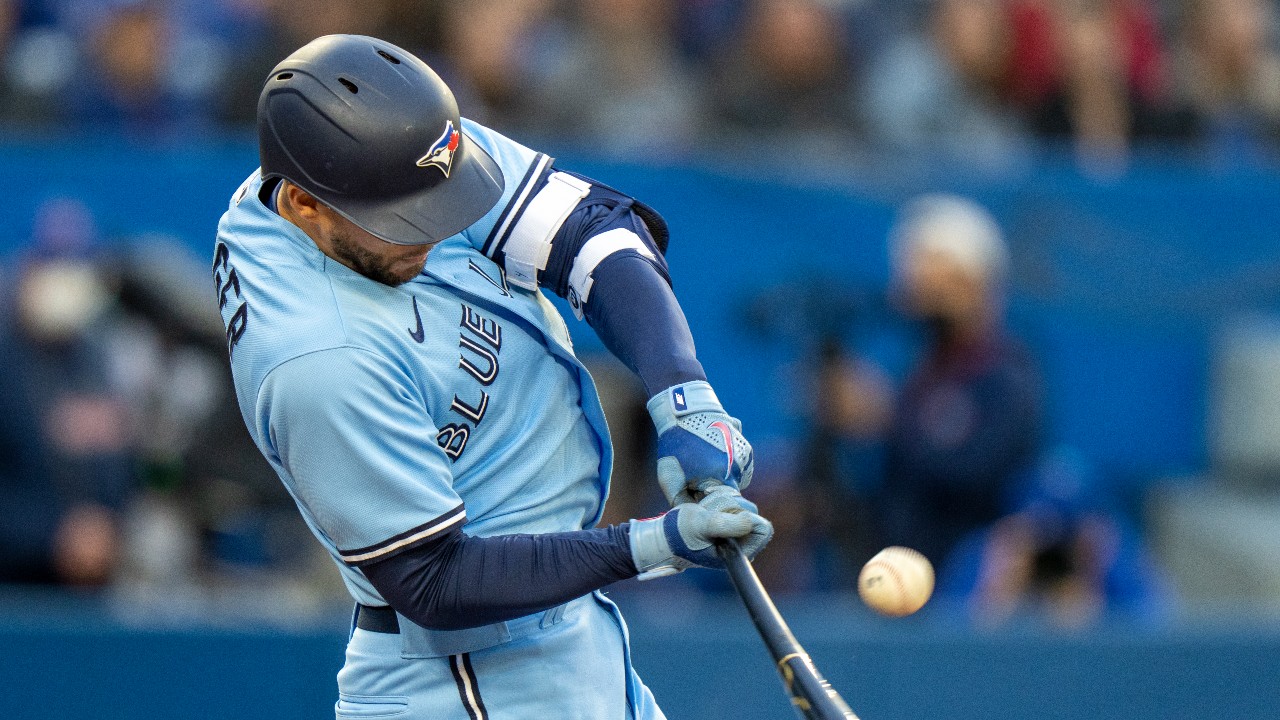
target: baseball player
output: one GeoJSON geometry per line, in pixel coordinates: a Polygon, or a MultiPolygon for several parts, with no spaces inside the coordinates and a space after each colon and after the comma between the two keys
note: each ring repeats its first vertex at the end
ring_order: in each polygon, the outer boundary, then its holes
{"type": "Polygon", "coordinates": [[[552,159],[460,117],[452,93],[424,62],[394,45],[362,36],[326,36],[299,49],[273,70],[259,98],[260,166],[235,193],[218,229],[213,271],[240,408],[250,434],[296,501],[304,520],[334,559],[357,606],[345,664],[338,676],[337,718],[662,718],[652,696],[631,668],[625,625],[615,606],[596,590],[619,579],[656,577],[694,566],[719,567],[713,543],[735,537],[751,557],[767,543],[773,529],[738,492],[752,477],[752,449],[707,383],[662,259],[668,233],[658,213],[616,190],[557,168],[552,159]],[[647,386],[659,441],[658,479],[674,508],[659,517],[596,529],[607,493],[613,455],[593,380],[573,353],[565,324],[539,288],[562,295],[647,386]]]}

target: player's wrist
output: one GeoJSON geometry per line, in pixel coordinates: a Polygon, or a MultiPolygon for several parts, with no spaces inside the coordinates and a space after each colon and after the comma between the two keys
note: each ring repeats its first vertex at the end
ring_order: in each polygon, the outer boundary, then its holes
{"type": "Polygon", "coordinates": [[[634,520],[629,521],[629,540],[633,562],[636,566],[638,579],[645,580],[676,573],[684,569],[688,564],[681,561],[673,551],[669,538],[669,533],[675,530],[676,513],[670,512],[652,519],[634,520]]]}
{"type": "Polygon", "coordinates": [[[656,359],[637,359],[636,370],[648,397],[655,396],[665,389],[691,382],[704,382],[708,379],[704,368],[694,355],[679,352],[675,349],[671,352],[661,355],[656,359]]]}
{"type": "Polygon", "coordinates": [[[697,380],[673,385],[655,395],[647,402],[646,407],[653,421],[659,435],[675,427],[682,417],[699,412],[725,412],[715,392],[706,380],[697,380]]]}

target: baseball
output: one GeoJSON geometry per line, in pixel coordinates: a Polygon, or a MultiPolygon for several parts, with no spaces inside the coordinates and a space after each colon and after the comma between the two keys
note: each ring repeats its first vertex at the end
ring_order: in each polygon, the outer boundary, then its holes
{"type": "Polygon", "coordinates": [[[923,607],[930,597],[934,587],[934,570],[928,559],[917,551],[906,547],[893,546],[881,550],[864,565],[859,575],[858,592],[865,604],[882,614],[894,617],[910,615],[923,607]]]}

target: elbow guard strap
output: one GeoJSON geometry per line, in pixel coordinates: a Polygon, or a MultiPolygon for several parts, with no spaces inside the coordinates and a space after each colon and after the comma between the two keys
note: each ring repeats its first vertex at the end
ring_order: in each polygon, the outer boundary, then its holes
{"type": "Polygon", "coordinates": [[[592,287],[595,281],[593,273],[598,265],[607,258],[619,252],[632,251],[656,262],[656,256],[647,244],[634,232],[626,228],[618,227],[590,238],[581,249],[573,262],[569,277],[569,302],[578,320],[583,319],[583,309],[589,299],[592,287]]]}
{"type": "Polygon", "coordinates": [[[511,283],[531,291],[538,288],[538,274],[546,269],[554,239],[568,217],[590,191],[591,184],[564,172],[553,172],[547,179],[545,184],[528,203],[512,228],[504,247],[506,276],[511,283]]]}

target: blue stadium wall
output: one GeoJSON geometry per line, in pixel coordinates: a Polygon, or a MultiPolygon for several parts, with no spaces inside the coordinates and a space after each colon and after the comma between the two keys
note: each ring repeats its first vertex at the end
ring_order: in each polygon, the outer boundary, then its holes
{"type": "MultiPolygon", "coordinates": [[[[863,720],[1079,720],[1251,720],[1280,717],[1275,694],[1280,685],[1280,635],[1275,627],[1202,627],[1173,630],[1108,629],[1088,634],[1011,631],[984,633],[954,629],[929,617],[900,621],[872,619],[849,598],[783,602],[780,607],[821,670],[863,720]]],[[[221,628],[206,621],[154,627],[155,615],[127,621],[96,612],[14,613],[11,604],[0,601],[7,609],[0,623],[0,713],[8,720],[55,720],[78,718],[101,720],[299,720],[331,717],[345,635],[340,614],[323,628],[221,628]]],[[[622,605],[630,618],[634,663],[672,720],[782,720],[794,717],[769,659],[739,604],[720,600],[676,607],[622,605]]]]}
{"type": "MultiPolygon", "coordinates": [[[[1222,322],[1238,314],[1280,311],[1280,272],[1274,231],[1280,226],[1280,174],[1273,171],[1135,166],[1119,178],[1096,179],[1052,163],[994,174],[954,171],[878,171],[873,179],[838,178],[821,187],[772,179],[760,169],[752,176],[686,168],[622,166],[569,159],[563,163],[631,192],[661,210],[673,228],[670,255],[674,280],[694,329],[702,359],[723,398],[759,441],[795,436],[803,424],[787,373],[807,358],[801,326],[805,315],[823,314],[812,297],[847,298],[859,306],[863,323],[849,332],[861,348],[900,374],[910,353],[910,338],[896,336],[882,304],[888,271],[885,244],[896,206],[917,192],[947,190],[963,193],[990,207],[1008,233],[1015,257],[1012,319],[1044,365],[1053,437],[1076,446],[1117,477],[1147,479],[1198,471],[1206,466],[1205,410],[1212,337],[1222,322]],[[753,300],[774,315],[772,335],[743,320],[753,300]]],[[[219,215],[242,178],[256,165],[255,147],[246,141],[167,147],[86,138],[1,145],[0,254],[26,244],[36,206],[52,196],[70,195],[87,201],[107,238],[158,232],[175,236],[201,256],[207,255],[219,215]]],[[[581,350],[599,349],[598,342],[584,324],[572,324],[581,350]]]]}
{"type": "MultiPolygon", "coordinates": [[[[567,161],[571,165],[660,207],[672,226],[672,269],[712,380],[757,439],[793,437],[803,423],[784,377],[806,352],[794,329],[813,308],[805,293],[860,300],[883,293],[888,273],[884,241],[897,206],[917,191],[953,190],[986,203],[1008,231],[1017,259],[1011,316],[1044,365],[1055,437],[1076,445],[1116,474],[1143,479],[1202,470],[1207,464],[1205,405],[1214,332],[1236,314],[1280,312],[1280,273],[1274,237],[1280,222],[1280,176],[1272,172],[1136,167],[1119,179],[1099,180],[1053,165],[989,176],[938,171],[843,179],[820,186],[686,168],[656,168],[567,161]],[[763,295],[782,328],[770,339],[743,321],[746,306],[763,295]]],[[[1280,718],[1274,702],[1280,683],[1280,633],[1274,625],[1146,630],[1117,628],[1086,635],[1027,632],[975,633],[924,618],[895,624],[873,620],[846,601],[798,601],[782,605],[817,662],[865,720],[924,718],[1280,718]]],[[[0,715],[7,718],[329,718],[344,636],[341,619],[306,629],[179,622],[159,627],[92,611],[52,612],[40,602],[0,606],[0,715]]],[[[219,214],[256,157],[248,142],[166,148],[86,139],[0,144],[0,253],[16,259],[30,236],[34,211],[45,199],[67,194],[87,201],[107,237],[168,233],[206,257],[219,214]]],[[[630,613],[637,664],[673,718],[790,718],[773,670],[740,608],[717,601],[672,615],[671,607],[638,606],[630,613]]],[[[867,331],[852,331],[861,347],[900,372],[911,345],[870,309],[867,331]]],[[[579,325],[579,348],[598,348],[588,329],[579,325]]]]}

